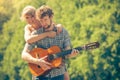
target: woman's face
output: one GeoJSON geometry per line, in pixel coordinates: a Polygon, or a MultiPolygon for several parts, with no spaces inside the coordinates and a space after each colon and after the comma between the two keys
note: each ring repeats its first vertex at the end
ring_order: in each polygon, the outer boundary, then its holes
{"type": "Polygon", "coordinates": [[[36,19],[35,18],[34,16],[25,16],[25,19],[28,24],[33,25],[34,24],[36,19]]]}

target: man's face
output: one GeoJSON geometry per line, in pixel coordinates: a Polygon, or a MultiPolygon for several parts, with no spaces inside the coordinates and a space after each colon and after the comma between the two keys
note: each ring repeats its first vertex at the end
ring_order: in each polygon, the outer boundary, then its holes
{"type": "Polygon", "coordinates": [[[51,19],[48,15],[40,19],[41,25],[42,23],[43,28],[48,28],[51,24],[52,19],[51,19]]]}

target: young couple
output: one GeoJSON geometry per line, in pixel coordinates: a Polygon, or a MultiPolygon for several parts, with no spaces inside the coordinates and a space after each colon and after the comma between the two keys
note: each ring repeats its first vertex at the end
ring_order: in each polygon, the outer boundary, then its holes
{"type": "Polygon", "coordinates": [[[29,63],[31,63],[39,65],[42,69],[49,70],[50,68],[50,71],[46,74],[38,76],[33,76],[33,80],[70,80],[69,75],[66,68],[64,60],[66,58],[68,58],[76,56],[79,52],[78,50],[73,49],[69,55],[65,56],[63,59],[62,65],[59,66],[59,68],[51,68],[51,63],[48,62],[43,59],[35,58],[30,55],[30,51],[35,48],[36,44],[38,46],[36,47],[44,48],[46,49],[56,45],[56,46],[60,47],[61,51],[62,51],[66,50],[71,49],[71,43],[69,35],[67,31],[63,28],[61,24],[56,25],[53,21],[53,17],[54,15],[53,10],[48,6],[44,5],[42,6],[36,10],[34,7],[30,6],[26,6],[23,10],[21,18],[22,20],[26,21],[27,25],[25,27],[25,35],[24,35],[26,43],[22,52],[22,59],[28,62],[29,63]]]}

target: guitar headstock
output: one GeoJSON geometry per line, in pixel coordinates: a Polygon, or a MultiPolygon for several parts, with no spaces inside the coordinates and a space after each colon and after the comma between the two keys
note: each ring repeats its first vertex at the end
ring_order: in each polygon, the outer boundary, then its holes
{"type": "Polygon", "coordinates": [[[84,47],[83,47],[85,50],[94,49],[98,48],[100,46],[99,42],[94,42],[84,45],[84,47]]]}

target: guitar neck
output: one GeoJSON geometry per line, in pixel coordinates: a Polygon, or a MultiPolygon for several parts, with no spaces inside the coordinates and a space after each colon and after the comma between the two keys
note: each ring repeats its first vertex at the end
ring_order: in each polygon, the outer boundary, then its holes
{"type": "MultiPolygon", "coordinates": [[[[51,61],[57,58],[65,56],[69,54],[71,54],[72,50],[73,49],[70,49],[62,52],[58,52],[60,53],[48,55],[48,60],[51,61]]],[[[80,51],[84,49],[83,47],[75,47],[77,48],[73,48],[79,50],[80,51]]]]}
{"type": "MultiPolygon", "coordinates": [[[[59,57],[62,57],[66,55],[71,54],[72,50],[73,49],[69,49],[69,50],[64,51],[57,54],[55,54],[59,57]]],[[[79,50],[80,51],[84,49],[81,47],[75,47],[77,48],[73,48],[79,50]]]]}
{"type": "MultiPolygon", "coordinates": [[[[83,46],[81,47],[77,47],[73,49],[76,49],[80,51],[83,50],[95,49],[99,47],[100,46],[99,42],[92,42],[94,43],[90,43],[83,46]]],[[[50,61],[60,57],[62,57],[71,53],[72,49],[68,50],[55,54],[48,55],[48,60],[50,61]]]]}

